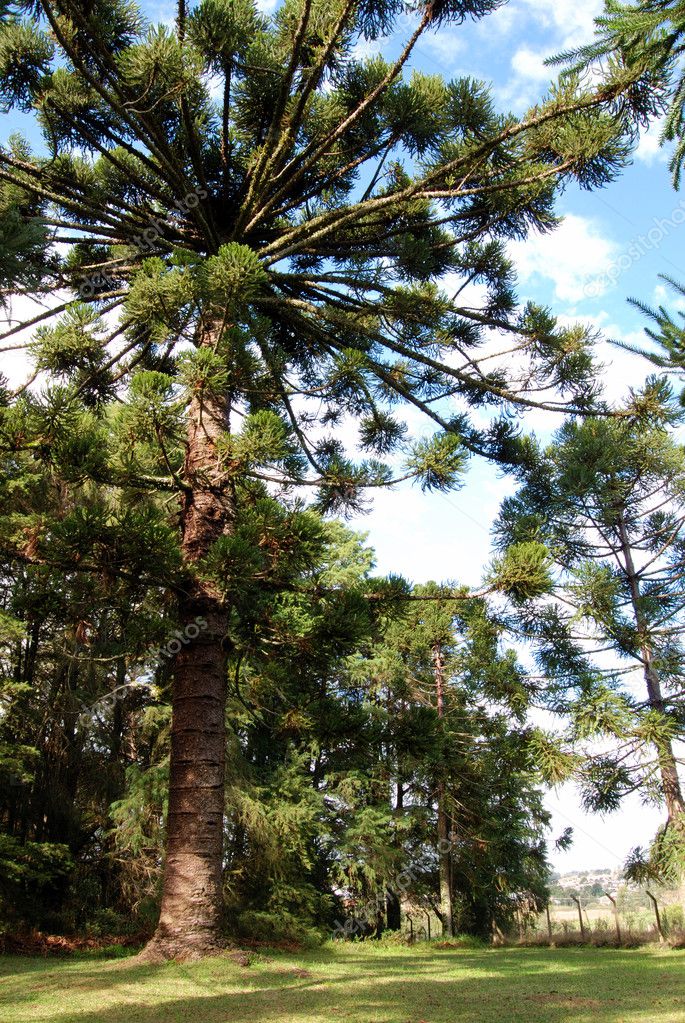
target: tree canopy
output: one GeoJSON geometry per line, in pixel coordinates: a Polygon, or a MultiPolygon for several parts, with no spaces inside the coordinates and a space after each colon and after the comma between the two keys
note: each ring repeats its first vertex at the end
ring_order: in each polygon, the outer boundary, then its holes
{"type": "MultiPolygon", "coordinates": [[[[86,657],[88,684],[99,697],[110,657],[119,665],[118,692],[150,640],[171,651],[160,681],[170,680],[169,765],[161,912],[148,958],[201,955],[221,945],[228,840],[245,897],[255,894],[245,864],[271,865],[279,832],[264,826],[266,804],[280,821],[279,785],[292,793],[303,831],[284,830],[289,862],[322,868],[311,847],[325,798],[303,778],[313,746],[288,748],[266,774],[275,719],[284,730],[306,730],[308,704],[330,665],[410,592],[402,580],[368,581],[363,556],[322,568],[331,536],[315,513],[357,512],[373,489],[411,478],[427,491],[458,487],[472,453],[515,465],[531,459],[515,417],[526,408],[584,414],[602,410],[589,326],[562,326],[548,309],[520,300],[505,242],[555,227],[554,197],[570,182],[591,189],[610,181],[627,162],[638,122],[658,109],[664,85],[642,67],[614,61],[599,82],[568,74],[521,118],[497,110],[486,85],[465,76],[451,81],[409,69],[416,46],[430,30],[490,14],[497,2],[442,0],[412,4],[348,0],[286,0],[268,17],[250,0],[179,0],[174,24],[152,22],[130,1],[39,0],[35,5],[4,3],[0,12],[0,101],[31,120],[35,145],[13,133],[0,146],[0,283],[7,319],[1,351],[26,351],[31,367],[25,382],[3,387],[0,412],[3,506],[0,539],[12,596],[28,576],[41,599],[7,620],[17,673],[34,669],[43,636],[59,637],[46,688],[58,681],[61,744],[94,754],[98,751],[75,735],[72,685],[84,683],[47,592],[56,578],[76,645],[97,648],[103,660],[86,657]],[[405,35],[394,58],[363,57],[360,43],[399,30],[405,35]],[[432,438],[412,438],[403,416],[416,410],[437,428],[432,438]],[[226,784],[233,783],[234,831],[225,835],[226,784]],[[259,693],[260,677],[270,696],[245,701],[245,681],[259,693]],[[14,304],[42,303],[16,318],[14,304]],[[242,763],[227,726],[240,732],[242,763]],[[273,715],[257,726],[241,714],[273,715]]],[[[133,754],[128,798],[115,767],[115,818],[123,826],[126,798],[146,806],[130,848],[149,848],[152,875],[160,830],[164,715],[153,716],[143,766],[133,754]]],[[[506,554],[495,585],[524,597],[546,583],[544,558],[531,581],[526,547],[506,554]]],[[[523,805],[536,806],[524,747],[513,774],[511,821],[523,805]]],[[[451,779],[439,771],[425,775],[442,831],[448,818],[451,779]]],[[[34,709],[18,728],[28,761],[44,744],[34,709]]],[[[444,891],[456,881],[445,859],[441,867],[444,891]]],[[[376,793],[375,765],[361,789],[376,793]]],[[[377,809],[365,794],[361,804],[370,821],[377,809]]],[[[536,822],[518,850],[533,849],[536,822]]],[[[516,746],[502,722],[498,742],[516,746]]]]}

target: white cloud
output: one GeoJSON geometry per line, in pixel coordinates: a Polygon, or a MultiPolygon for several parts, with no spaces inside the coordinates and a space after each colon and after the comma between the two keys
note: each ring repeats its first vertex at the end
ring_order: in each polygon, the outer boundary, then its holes
{"type": "Polygon", "coordinates": [[[672,314],[676,312],[685,312],[685,296],[677,292],[671,287],[664,284],[660,283],[655,286],[653,294],[653,306],[663,306],[672,314]]]}
{"type": "Polygon", "coordinates": [[[509,38],[521,20],[521,13],[516,2],[508,2],[486,17],[477,22],[475,28],[476,33],[491,40],[494,35],[509,38]]]}
{"type": "Polygon", "coordinates": [[[622,802],[620,811],[609,815],[589,814],[583,809],[579,792],[575,784],[569,783],[545,794],[545,805],[552,814],[551,833],[553,838],[557,837],[570,825],[574,830],[574,844],[567,852],[550,847],[550,858],[554,869],[561,872],[606,867],[614,869],[622,867],[631,849],[637,845],[647,846],[662,822],[665,815],[661,809],[643,804],[638,792],[627,796],[622,802]]]}
{"type": "Polygon", "coordinates": [[[553,71],[543,63],[548,55],[547,51],[534,51],[525,46],[517,50],[511,60],[511,66],[518,75],[530,80],[548,82],[553,78],[553,71]]]}
{"type": "Polygon", "coordinates": [[[594,20],[603,10],[603,0],[556,0],[552,3],[547,0],[520,0],[520,6],[536,21],[537,25],[552,31],[554,36],[553,44],[561,50],[578,46],[591,40],[594,33],[594,20]]]}
{"type": "Polygon", "coordinates": [[[541,99],[546,87],[555,77],[554,70],[545,66],[544,61],[549,54],[549,49],[536,51],[524,45],[515,51],[511,59],[511,64],[514,74],[504,85],[495,86],[496,95],[503,106],[514,111],[523,112],[541,99]]]}
{"type": "Polygon", "coordinates": [[[597,345],[597,357],[604,367],[602,381],[606,397],[614,404],[619,405],[626,401],[630,387],[635,390],[640,388],[649,374],[655,371],[654,366],[642,357],[624,349],[614,342],[637,348],[650,348],[648,340],[641,329],[627,332],[612,323],[602,328],[603,340],[597,345]]]}
{"type": "Polygon", "coordinates": [[[417,50],[421,57],[435,64],[441,71],[450,76],[455,74],[459,66],[456,60],[464,51],[466,46],[463,33],[457,28],[444,27],[423,36],[417,50]]]}
{"type": "Polygon", "coordinates": [[[171,28],[175,26],[177,15],[176,5],[168,0],[157,0],[147,6],[145,12],[148,18],[155,24],[159,23],[171,28]]]}
{"type": "Polygon", "coordinates": [[[440,281],[441,288],[453,302],[462,308],[471,308],[480,309],[487,303],[487,288],[483,283],[470,281],[465,283],[462,275],[452,272],[443,275],[440,281]]]}
{"type": "Polygon", "coordinates": [[[496,89],[500,102],[515,110],[522,111],[540,99],[540,86],[557,78],[558,68],[543,64],[546,59],[558,53],[590,41],[594,33],[593,19],[602,11],[602,0],[557,0],[553,4],[546,0],[518,0],[511,5],[511,10],[516,16],[507,26],[509,39],[516,32],[522,43],[513,53],[511,64],[514,73],[508,83],[496,89]],[[531,48],[529,41],[533,36],[543,44],[536,49],[531,48]]]}
{"type": "Polygon", "coordinates": [[[589,218],[568,214],[556,231],[543,235],[531,235],[527,240],[510,242],[509,251],[517,266],[520,280],[524,282],[547,280],[553,283],[555,297],[561,301],[573,304],[601,293],[603,280],[618,251],[618,245],[601,235],[596,225],[589,218]],[[593,295],[587,294],[588,282],[599,281],[593,295]]]}
{"type": "Polygon", "coordinates": [[[498,512],[503,497],[513,492],[515,483],[509,478],[502,478],[494,465],[474,458],[466,475],[464,488],[456,493],[442,494],[425,494],[416,484],[404,483],[391,491],[381,489],[375,492],[369,514],[356,517],[350,524],[355,528],[369,532],[369,538],[377,556],[377,571],[381,573],[396,572],[415,582],[438,581],[454,581],[477,588],[481,583],[484,567],[491,558],[490,526],[498,512]]]}
{"type": "Polygon", "coordinates": [[[661,133],[664,125],[664,119],[662,118],[651,123],[648,128],[641,132],[639,142],[634,154],[635,159],[648,165],[666,162],[669,155],[669,145],[662,146],[660,140],[661,133]]]}
{"type": "MultiPolygon", "coordinates": [[[[11,388],[18,388],[29,378],[31,369],[30,362],[25,350],[18,349],[13,351],[3,352],[0,356],[0,370],[7,380],[11,388]]],[[[7,344],[12,343],[8,340],[7,344]]]]}
{"type": "Polygon", "coordinates": [[[638,146],[634,154],[635,158],[648,164],[652,164],[657,160],[662,160],[666,157],[661,147],[658,134],[654,131],[642,133],[638,146]]]}
{"type": "MultiPolygon", "coordinates": [[[[37,327],[30,327],[19,331],[0,343],[2,347],[7,347],[12,350],[0,353],[0,371],[7,379],[11,388],[18,388],[28,381],[32,373],[32,362],[29,356],[28,347],[37,327]]],[[[46,311],[50,307],[57,306],[66,299],[66,293],[54,293],[47,302],[42,302],[27,296],[12,297],[8,306],[0,316],[0,334],[4,334],[8,331],[46,311]]]]}
{"type": "Polygon", "coordinates": [[[375,40],[359,38],[353,47],[351,55],[355,61],[364,61],[378,56],[382,53],[385,40],[375,40]]]}
{"type": "MultiPolygon", "coordinates": [[[[54,316],[63,314],[59,308],[62,304],[75,298],[73,294],[66,291],[55,291],[41,300],[25,295],[11,297],[8,306],[0,310],[0,335],[5,335],[11,328],[17,331],[0,343],[0,347],[6,347],[10,350],[0,353],[0,371],[8,381],[10,388],[17,389],[28,384],[32,390],[39,390],[49,381],[43,371],[36,376],[33,359],[30,350],[30,345],[40,326],[53,326],[55,322],[54,316]],[[57,311],[38,323],[20,329],[16,328],[49,311],[57,311]]],[[[114,309],[101,317],[106,327],[113,329],[118,322],[118,310],[114,309]]],[[[120,338],[109,347],[111,355],[125,346],[125,339],[120,338]]]]}

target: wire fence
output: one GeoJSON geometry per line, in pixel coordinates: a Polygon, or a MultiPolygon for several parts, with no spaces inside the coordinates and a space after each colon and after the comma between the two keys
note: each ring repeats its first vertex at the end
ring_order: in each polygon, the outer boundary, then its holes
{"type": "Polygon", "coordinates": [[[557,900],[536,918],[519,921],[518,936],[520,940],[545,940],[557,944],[561,941],[578,939],[592,943],[606,943],[610,941],[622,944],[654,940],[663,941],[680,939],[685,931],[685,916],[679,893],[661,890],[656,892],[646,889],[628,902],[615,894],[606,893],[602,900],[585,902],[579,897],[570,896],[567,900],[557,900]]]}
{"type": "MultiPolygon", "coordinates": [[[[626,900],[608,893],[600,900],[585,901],[576,897],[554,901],[540,914],[517,914],[512,925],[505,933],[495,932],[493,936],[498,941],[557,945],[566,943],[609,944],[628,945],[656,941],[685,942],[685,913],[679,892],[645,890],[626,904],[626,900]],[[636,901],[646,903],[640,906],[636,901]]],[[[442,939],[442,923],[433,911],[415,908],[402,914],[402,933],[409,943],[442,939]]]]}

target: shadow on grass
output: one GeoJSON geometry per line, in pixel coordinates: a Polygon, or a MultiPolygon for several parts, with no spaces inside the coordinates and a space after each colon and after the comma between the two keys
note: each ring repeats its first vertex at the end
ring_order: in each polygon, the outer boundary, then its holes
{"type": "Polygon", "coordinates": [[[370,954],[348,950],[341,954],[327,950],[298,957],[275,957],[243,970],[223,957],[187,966],[174,963],[157,966],[127,962],[71,962],[19,961],[17,974],[7,972],[8,963],[0,964],[0,1018],[25,1023],[49,1019],[55,1023],[267,1023],[309,1023],[340,1020],[361,1023],[499,1023],[504,1020],[516,1023],[676,1023],[685,1019],[685,959],[681,954],[615,950],[544,950],[519,949],[503,951],[370,954]],[[311,976],[297,976],[293,964],[309,969],[311,976]]]}

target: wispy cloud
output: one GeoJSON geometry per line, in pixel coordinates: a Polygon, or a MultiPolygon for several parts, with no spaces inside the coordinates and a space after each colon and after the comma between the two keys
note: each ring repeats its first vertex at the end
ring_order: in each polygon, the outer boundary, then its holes
{"type": "Polygon", "coordinates": [[[589,218],[569,214],[554,232],[544,235],[531,235],[524,241],[513,241],[509,246],[510,253],[517,267],[520,280],[525,283],[534,283],[536,279],[553,282],[555,297],[563,302],[575,304],[588,297],[586,288],[588,279],[601,277],[618,253],[619,248],[615,242],[603,236],[598,226],[589,218]]]}

